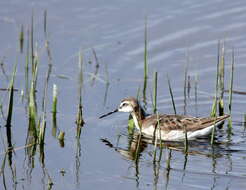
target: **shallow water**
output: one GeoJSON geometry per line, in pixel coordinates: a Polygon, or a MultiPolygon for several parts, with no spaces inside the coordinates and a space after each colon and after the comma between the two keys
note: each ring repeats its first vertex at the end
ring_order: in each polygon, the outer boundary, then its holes
{"type": "MultiPolygon", "coordinates": [[[[102,114],[114,110],[123,97],[136,96],[138,89],[143,87],[144,27],[146,15],[148,30],[148,53],[149,75],[147,93],[147,111],[152,113],[151,97],[153,84],[152,80],[154,71],[158,71],[158,111],[164,113],[173,113],[166,77],[167,72],[170,77],[178,113],[199,116],[206,116],[210,114],[215,87],[218,40],[225,40],[226,57],[225,76],[225,89],[229,86],[232,47],[235,51],[235,61],[234,90],[245,91],[245,82],[246,18],[246,3],[242,0],[235,1],[213,0],[203,1],[199,0],[169,1],[99,1],[49,1],[13,0],[0,3],[0,61],[3,60],[5,72],[10,77],[14,63],[19,62],[15,87],[20,91],[15,93],[15,102],[12,126],[12,143],[16,149],[12,159],[12,172],[7,159],[0,181],[0,189],[47,189],[50,179],[53,183],[52,189],[198,189],[246,189],[245,177],[246,171],[245,158],[246,144],[244,116],[246,100],[246,95],[233,94],[232,117],[233,126],[232,135],[227,134],[227,121],[222,129],[217,131],[216,138],[217,144],[212,148],[207,139],[191,143],[188,156],[181,151],[183,144],[165,143],[160,162],[153,163],[154,146],[145,142],[141,144],[139,159],[134,154],[137,137],[128,133],[127,124],[128,115],[118,113],[101,120],[97,118],[102,114]],[[26,108],[26,100],[22,101],[20,90],[25,89],[24,71],[25,55],[18,52],[18,35],[22,23],[26,31],[30,25],[32,10],[34,14],[34,38],[39,49],[40,65],[37,92],[37,100],[40,116],[44,83],[48,61],[47,54],[44,46],[43,15],[45,9],[48,14],[47,27],[52,59],[53,68],[48,90],[47,121],[45,141],[44,160],[42,165],[38,147],[33,157],[28,157],[23,147],[26,143],[28,120],[26,108]],[[83,114],[86,123],[82,129],[80,140],[76,140],[76,127],[75,123],[78,101],[78,53],[81,49],[84,59],[83,114]],[[59,88],[57,121],[58,129],[65,132],[65,146],[61,148],[57,139],[52,136],[51,104],[52,100],[52,87],[55,82],[59,88]],[[183,91],[185,65],[189,62],[188,74],[191,78],[191,90],[185,106],[183,91]],[[98,74],[94,82],[91,81],[96,69],[96,60],[92,50],[94,48],[99,64],[98,74]],[[198,76],[198,98],[196,103],[194,85],[196,76],[198,76]],[[107,90],[106,86],[107,70],[110,83],[107,90]]],[[[6,142],[5,133],[5,121],[1,115],[0,160],[4,164],[6,142]]],[[[5,117],[7,112],[8,95],[6,91],[0,91],[5,117]]],[[[0,88],[8,88],[8,82],[1,69],[0,80],[0,88]]],[[[228,93],[225,93],[225,111],[228,112],[228,93]]]]}

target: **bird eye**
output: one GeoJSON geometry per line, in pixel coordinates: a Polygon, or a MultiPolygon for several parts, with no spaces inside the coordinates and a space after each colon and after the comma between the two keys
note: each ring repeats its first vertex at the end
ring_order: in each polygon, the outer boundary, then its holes
{"type": "Polygon", "coordinates": [[[127,103],[123,103],[122,106],[127,106],[128,104],[127,103]]]}

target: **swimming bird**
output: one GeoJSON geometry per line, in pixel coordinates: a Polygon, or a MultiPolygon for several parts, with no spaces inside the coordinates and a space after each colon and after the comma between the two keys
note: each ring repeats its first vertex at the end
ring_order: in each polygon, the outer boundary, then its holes
{"type": "Polygon", "coordinates": [[[226,115],[215,117],[195,117],[183,115],[156,114],[147,116],[142,108],[136,98],[130,97],[122,100],[118,108],[113,111],[99,117],[102,118],[112,114],[116,112],[126,112],[130,113],[133,119],[135,126],[143,135],[151,138],[156,137],[159,139],[166,141],[180,141],[185,139],[185,132],[186,130],[188,140],[190,140],[209,135],[212,132],[213,128],[219,126],[223,121],[227,119],[231,115],[226,115]]]}

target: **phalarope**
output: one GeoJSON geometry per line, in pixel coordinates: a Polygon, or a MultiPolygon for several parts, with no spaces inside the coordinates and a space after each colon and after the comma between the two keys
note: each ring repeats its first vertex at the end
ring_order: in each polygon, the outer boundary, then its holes
{"type": "Polygon", "coordinates": [[[230,116],[229,115],[225,115],[217,117],[205,117],[201,118],[182,115],[177,115],[157,114],[146,116],[142,108],[136,99],[132,97],[130,97],[122,100],[118,108],[113,111],[99,117],[102,118],[116,112],[127,112],[131,114],[136,128],[144,135],[150,137],[154,136],[162,140],[167,141],[177,141],[184,140],[185,136],[185,129],[189,140],[209,135],[212,131],[213,127],[217,127],[219,125],[230,116]]]}

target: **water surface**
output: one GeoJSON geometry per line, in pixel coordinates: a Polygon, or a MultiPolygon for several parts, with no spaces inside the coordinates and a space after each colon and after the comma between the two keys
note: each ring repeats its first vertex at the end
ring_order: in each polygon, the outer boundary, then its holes
{"type": "MultiPolygon", "coordinates": [[[[40,2],[28,0],[21,1],[13,0],[0,3],[0,58],[3,62],[6,73],[10,78],[14,63],[18,61],[18,68],[15,88],[19,90],[15,95],[15,102],[12,126],[12,137],[13,145],[17,149],[13,155],[12,172],[7,160],[0,184],[1,189],[48,189],[49,180],[53,182],[53,189],[219,189],[244,189],[246,185],[245,180],[245,125],[243,117],[245,113],[245,95],[233,94],[232,118],[233,124],[232,136],[227,134],[227,121],[222,129],[217,131],[216,139],[218,143],[212,149],[208,139],[191,143],[188,156],[178,149],[183,148],[182,144],[166,144],[160,162],[153,163],[154,146],[145,142],[141,143],[141,152],[137,161],[134,155],[137,137],[128,133],[127,124],[128,114],[115,114],[102,120],[97,119],[100,115],[114,109],[123,97],[136,96],[138,89],[143,87],[144,34],[144,23],[147,16],[149,77],[147,92],[147,109],[151,114],[152,110],[151,96],[153,84],[152,80],[154,71],[158,71],[158,111],[164,113],[173,113],[166,77],[167,72],[172,84],[178,113],[199,116],[209,116],[211,109],[215,86],[218,40],[225,40],[226,57],[225,68],[225,88],[228,89],[230,76],[231,52],[235,50],[235,71],[234,86],[235,90],[246,91],[245,84],[246,17],[246,4],[243,0],[233,1],[218,0],[150,1],[57,1],[44,1],[40,2]],[[23,147],[26,143],[28,120],[26,100],[22,101],[20,90],[25,88],[24,72],[25,56],[18,51],[18,36],[22,23],[26,32],[30,26],[32,11],[34,15],[34,38],[39,50],[40,64],[37,92],[37,100],[40,116],[45,76],[48,66],[47,54],[44,46],[45,38],[43,30],[43,14],[46,9],[48,14],[47,27],[53,67],[48,89],[47,122],[45,141],[44,162],[40,162],[38,149],[33,157],[28,157],[23,147]],[[85,123],[80,139],[76,139],[76,126],[75,121],[78,102],[78,51],[83,52],[84,82],[82,100],[85,123]],[[57,139],[52,136],[51,104],[52,100],[52,87],[55,82],[59,88],[57,123],[59,130],[65,131],[65,146],[61,148],[57,139]],[[189,62],[188,74],[191,78],[191,90],[185,106],[183,93],[185,65],[189,62]],[[96,70],[96,61],[92,48],[96,52],[99,68],[96,80],[92,83],[92,77],[96,70]],[[198,76],[198,101],[195,102],[194,80],[198,76]],[[107,90],[106,87],[107,71],[110,84],[107,90]]],[[[5,133],[5,120],[1,117],[0,163],[4,163],[6,142],[5,133]]],[[[7,91],[0,91],[4,111],[6,116],[8,97],[7,91]]],[[[1,88],[7,88],[9,83],[1,71],[1,88]]],[[[225,111],[228,112],[228,94],[225,93],[225,111]]]]}

